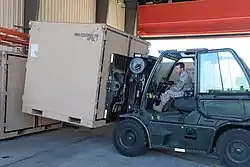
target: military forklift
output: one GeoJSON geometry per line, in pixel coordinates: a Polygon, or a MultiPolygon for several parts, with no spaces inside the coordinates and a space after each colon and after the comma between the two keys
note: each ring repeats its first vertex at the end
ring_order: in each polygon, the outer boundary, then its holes
{"type": "Polygon", "coordinates": [[[150,149],[169,149],[178,152],[186,152],[210,154],[215,153],[220,159],[223,165],[227,167],[250,167],[250,94],[249,90],[250,80],[250,72],[248,67],[242,58],[231,48],[213,49],[206,49],[202,48],[182,51],[173,50],[161,51],[159,58],[153,58],[145,55],[135,54],[135,56],[130,62],[127,78],[128,82],[126,90],[126,104],[124,104],[126,110],[123,114],[119,114],[119,121],[116,126],[113,135],[113,142],[115,147],[120,154],[130,157],[140,156],[146,153],[150,149]],[[184,62],[186,69],[193,78],[193,87],[185,92],[183,97],[171,98],[162,112],[154,111],[152,106],[160,101],[160,95],[170,87],[178,77],[175,73],[174,68],[177,62],[184,62]]]}

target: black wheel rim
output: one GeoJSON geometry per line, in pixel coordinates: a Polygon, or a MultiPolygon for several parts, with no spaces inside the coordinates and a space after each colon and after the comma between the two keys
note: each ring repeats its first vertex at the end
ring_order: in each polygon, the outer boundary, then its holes
{"type": "Polygon", "coordinates": [[[136,134],[133,130],[129,129],[124,129],[119,136],[119,140],[122,146],[127,149],[130,149],[135,145],[136,141],[136,134]]]}
{"type": "Polygon", "coordinates": [[[249,159],[250,157],[249,153],[250,153],[248,144],[245,142],[240,140],[237,140],[230,142],[228,145],[226,153],[228,158],[233,162],[237,164],[242,164],[246,163],[249,159]]]}

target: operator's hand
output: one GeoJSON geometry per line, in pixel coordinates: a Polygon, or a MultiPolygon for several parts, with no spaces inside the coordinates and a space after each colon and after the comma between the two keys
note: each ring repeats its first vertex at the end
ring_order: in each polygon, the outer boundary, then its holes
{"type": "Polygon", "coordinates": [[[165,91],[166,91],[170,89],[171,89],[171,87],[175,84],[174,81],[168,81],[167,86],[165,91]]]}
{"type": "Polygon", "coordinates": [[[170,85],[174,85],[175,82],[173,81],[169,81],[168,84],[170,85]]]}

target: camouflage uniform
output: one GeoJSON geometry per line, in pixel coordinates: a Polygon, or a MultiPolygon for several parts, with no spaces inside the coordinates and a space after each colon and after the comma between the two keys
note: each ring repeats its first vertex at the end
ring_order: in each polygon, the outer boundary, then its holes
{"type": "Polygon", "coordinates": [[[154,110],[161,112],[164,105],[168,102],[170,98],[180,97],[184,96],[184,91],[189,90],[191,87],[192,89],[192,80],[189,74],[185,71],[181,73],[180,76],[179,80],[175,81],[174,85],[170,86],[172,87],[160,96],[161,102],[159,106],[154,106],[154,110]]]}

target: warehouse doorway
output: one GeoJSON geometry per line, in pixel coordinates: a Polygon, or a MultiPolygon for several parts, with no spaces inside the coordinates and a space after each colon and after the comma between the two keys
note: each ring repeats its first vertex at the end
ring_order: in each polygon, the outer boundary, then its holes
{"type": "Polygon", "coordinates": [[[159,50],[173,50],[171,49],[183,50],[193,48],[206,48],[210,49],[227,48],[231,48],[235,50],[240,57],[242,57],[249,67],[250,67],[250,49],[249,45],[250,41],[250,36],[249,35],[245,36],[228,36],[224,37],[220,36],[206,37],[196,37],[174,38],[151,38],[144,39],[151,43],[151,46],[149,50],[149,54],[158,57],[160,53],[159,54],[159,50]]]}

